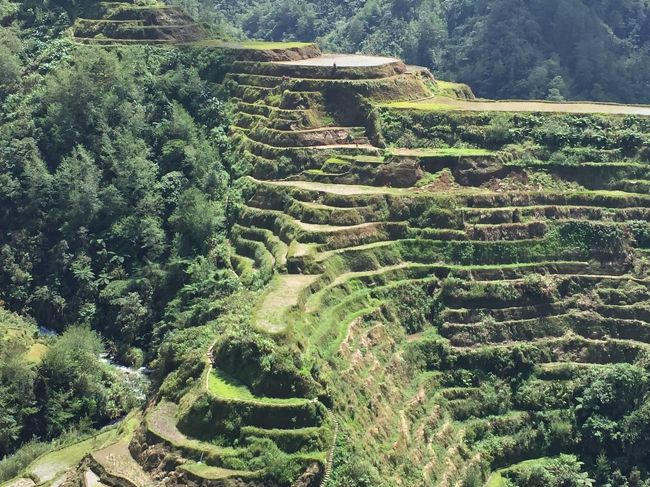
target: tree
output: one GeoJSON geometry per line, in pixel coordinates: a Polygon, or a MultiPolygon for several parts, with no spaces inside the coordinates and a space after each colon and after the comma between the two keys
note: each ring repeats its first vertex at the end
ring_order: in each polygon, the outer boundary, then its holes
{"type": "Polygon", "coordinates": [[[69,156],[64,158],[54,176],[54,185],[57,189],[56,200],[56,206],[59,211],[58,218],[59,224],[66,229],[67,235],[73,235],[76,230],[83,226],[87,227],[91,226],[93,219],[101,209],[102,203],[99,198],[100,172],[91,155],[84,147],[76,146],[69,156]]]}
{"type": "Polygon", "coordinates": [[[119,308],[116,319],[116,324],[119,328],[120,334],[120,341],[127,343],[133,343],[139,336],[139,332],[142,328],[148,313],[148,309],[143,304],[138,294],[134,292],[130,292],[125,296],[119,298],[116,303],[119,308]]]}
{"type": "Polygon", "coordinates": [[[561,102],[566,100],[564,94],[567,91],[566,84],[561,76],[557,76],[553,78],[549,84],[547,99],[551,101],[561,102]]]}
{"type": "Polygon", "coordinates": [[[589,478],[588,473],[583,471],[583,463],[578,460],[575,456],[562,454],[558,457],[553,459],[547,463],[516,469],[512,473],[514,484],[529,487],[591,487],[594,483],[593,479],[589,478]]]}
{"type": "Polygon", "coordinates": [[[586,450],[596,455],[603,451],[614,453],[620,450],[623,438],[624,418],[635,411],[643,404],[647,395],[650,381],[647,372],[637,367],[627,364],[617,364],[590,370],[584,374],[577,390],[577,397],[576,418],[583,437],[582,442],[586,450]]]}
{"type": "Polygon", "coordinates": [[[9,29],[4,29],[0,35],[0,99],[15,89],[17,82],[19,84],[22,67],[18,54],[23,47],[18,37],[9,29]]]}
{"type": "Polygon", "coordinates": [[[217,231],[222,228],[225,223],[225,209],[222,203],[210,200],[204,193],[192,187],[180,196],[177,209],[170,218],[170,222],[180,238],[181,245],[179,250],[183,254],[198,252],[203,253],[207,251],[209,239],[216,235],[217,231]]]}
{"type": "Polygon", "coordinates": [[[4,95],[12,91],[13,87],[20,80],[21,66],[18,57],[6,47],[0,44],[0,96],[4,95]]]}
{"type": "Polygon", "coordinates": [[[32,366],[25,362],[21,355],[17,353],[0,361],[0,457],[11,453],[19,443],[29,437],[29,423],[36,410],[34,406],[35,402],[33,387],[35,374],[32,366]]]}
{"type": "Polygon", "coordinates": [[[68,329],[50,346],[37,369],[34,388],[38,411],[35,431],[47,438],[55,437],[70,428],[85,423],[95,426],[99,426],[121,415],[133,405],[133,401],[120,381],[119,376],[99,359],[104,350],[100,336],[87,328],[74,326],[68,329]]]}

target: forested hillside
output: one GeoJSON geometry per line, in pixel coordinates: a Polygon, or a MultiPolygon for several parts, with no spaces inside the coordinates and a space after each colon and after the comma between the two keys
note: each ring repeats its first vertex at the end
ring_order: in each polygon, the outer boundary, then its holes
{"type": "Polygon", "coordinates": [[[216,0],[217,6],[250,37],[271,40],[312,40],[317,37],[327,49],[343,52],[362,52],[393,55],[404,58],[407,62],[431,68],[436,76],[470,84],[479,96],[488,98],[587,99],[649,104],[650,66],[650,4],[645,0],[330,0],[321,1],[307,0],[216,0]]]}
{"type": "MultiPolygon", "coordinates": [[[[87,333],[88,327],[100,333],[111,354],[124,364],[139,367],[154,356],[163,337],[171,330],[204,323],[221,296],[228,296],[239,284],[219,267],[226,255],[226,236],[229,144],[223,102],[198,74],[199,65],[179,51],[155,51],[139,48],[116,51],[76,47],[64,32],[73,20],[67,10],[81,4],[41,3],[29,5],[1,2],[2,25],[0,39],[0,306],[33,318],[36,323],[60,333],[74,325],[40,361],[0,360],[0,404],[4,405],[0,441],[0,457],[31,438],[50,439],[74,427],[98,426],[125,413],[130,405],[115,376],[97,361],[105,347],[96,335],[87,333]]],[[[12,348],[8,345],[0,357],[8,356],[12,348]]]]}

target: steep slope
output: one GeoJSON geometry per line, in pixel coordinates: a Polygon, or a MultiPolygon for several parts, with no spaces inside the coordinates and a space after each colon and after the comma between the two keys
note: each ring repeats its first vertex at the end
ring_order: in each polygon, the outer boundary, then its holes
{"type": "Polygon", "coordinates": [[[602,100],[650,103],[645,87],[650,81],[648,47],[650,40],[650,7],[645,0],[544,0],[444,0],[217,0],[218,8],[250,37],[278,41],[285,39],[317,39],[326,49],[342,52],[382,53],[404,58],[407,62],[427,66],[442,76],[469,83],[481,97],[499,98],[602,100]]]}
{"type": "MultiPolygon", "coordinates": [[[[343,57],[303,62],[238,67],[246,73],[230,75],[237,104],[235,135],[240,141],[242,165],[251,172],[250,199],[241,212],[235,234],[235,267],[269,280],[272,268],[279,272],[258,308],[255,322],[260,329],[297,339],[304,354],[327,377],[347,445],[372,463],[365,474],[379,471],[387,485],[455,485],[487,478],[489,472],[524,460],[573,451],[575,433],[570,410],[580,375],[605,363],[636,363],[647,355],[647,245],[648,199],[644,182],[647,178],[648,106],[466,101],[431,95],[439,87],[422,72],[375,73],[376,66],[366,68],[365,77],[343,57]],[[349,117],[351,103],[356,103],[358,118],[349,117]],[[547,394],[561,389],[555,400],[547,394]]],[[[346,484],[344,461],[333,473],[335,485],[346,484]]]]}
{"type": "Polygon", "coordinates": [[[106,44],[159,43],[184,43],[196,41],[204,38],[206,34],[203,27],[192,19],[179,8],[167,6],[159,3],[137,4],[133,2],[100,2],[83,17],[77,18],[73,27],[73,33],[75,40],[85,43],[106,44]]]}
{"type": "MultiPolygon", "coordinates": [[[[236,44],[204,40],[186,46],[219,59],[209,71],[230,95],[234,124],[230,133],[236,152],[232,174],[238,178],[228,266],[250,292],[232,306],[211,310],[218,324],[167,378],[140,418],[130,419],[99,442],[70,452],[63,467],[42,481],[101,483],[108,485],[392,485],[481,485],[495,472],[508,477],[522,461],[577,452],[578,423],[573,413],[584,379],[607,364],[644,364],[648,357],[650,213],[647,107],[604,105],[547,105],[474,101],[470,88],[436,81],[427,70],[385,57],[323,55],[314,45],[236,44]]],[[[163,34],[160,26],[186,26],[185,17],[159,12],[132,20],[127,29],[100,26],[87,37],[79,19],[75,30],[77,40],[111,44],[197,41],[193,34],[163,34]],[[152,26],[153,37],[141,36],[141,25],[152,26]]],[[[98,17],[100,24],[118,20],[114,12],[98,17]]]]}

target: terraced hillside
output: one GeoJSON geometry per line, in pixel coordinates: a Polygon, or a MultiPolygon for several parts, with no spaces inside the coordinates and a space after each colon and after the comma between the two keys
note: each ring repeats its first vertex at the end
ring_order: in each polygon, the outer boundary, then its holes
{"type": "Polygon", "coordinates": [[[543,462],[562,453],[577,453],[578,422],[572,414],[584,380],[605,364],[647,363],[650,344],[650,281],[647,274],[650,251],[650,119],[646,108],[609,105],[544,105],[513,102],[506,106],[476,100],[467,86],[437,81],[427,70],[384,57],[323,55],[315,45],[236,44],[204,40],[200,28],[176,9],[103,2],[95,18],[77,20],[74,33],[79,42],[100,44],[185,43],[225,53],[232,61],[222,85],[229,95],[233,114],[232,139],[238,162],[231,170],[242,198],[234,204],[228,266],[251,293],[250,309],[219,309],[214,314],[234,330],[202,338],[205,348],[188,370],[178,367],[143,413],[104,433],[96,443],[71,450],[61,468],[50,466],[47,477],[35,472],[40,458],[11,486],[80,481],[87,485],[315,486],[320,485],[501,485],[504,476],[514,478],[521,461],[543,462]]]}
{"type": "Polygon", "coordinates": [[[77,18],[73,27],[73,35],[78,42],[105,45],[128,44],[152,44],[187,43],[202,40],[205,36],[205,28],[192,19],[181,9],[153,1],[137,2],[133,1],[117,1],[98,2],[77,18]]]}
{"type": "Polygon", "coordinates": [[[4,359],[11,354],[18,356],[22,356],[29,362],[36,363],[40,360],[47,349],[47,345],[42,337],[38,337],[38,330],[34,324],[26,322],[17,315],[10,313],[0,306],[0,356],[4,359]]]}
{"type": "Polygon", "coordinates": [[[379,470],[387,485],[473,485],[496,471],[512,476],[517,462],[575,452],[576,424],[570,413],[580,380],[602,364],[635,363],[648,357],[649,282],[647,277],[650,211],[648,149],[650,122],[648,107],[586,104],[495,103],[448,98],[456,90],[394,60],[323,57],[304,61],[277,63],[238,63],[228,78],[236,106],[235,129],[249,196],[232,234],[234,270],[250,285],[271,282],[257,305],[254,320],[259,329],[297,341],[308,363],[316,364],[330,385],[333,410],[341,422],[342,437],[379,470]]]}

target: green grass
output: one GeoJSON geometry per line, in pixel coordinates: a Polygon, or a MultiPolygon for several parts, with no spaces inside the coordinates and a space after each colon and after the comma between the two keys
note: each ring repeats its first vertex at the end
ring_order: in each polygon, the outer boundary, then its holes
{"type": "Polygon", "coordinates": [[[34,363],[40,362],[47,349],[47,344],[37,338],[37,329],[35,325],[25,320],[18,315],[3,309],[0,304],[0,351],[6,349],[11,355],[20,354],[28,361],[34,363]]]}
{"type": "Polygon", "coordinates": [[[315,191],[343,195],[357,195],[372,194],[379,195],[383,194],[398,195],[405,195],[410,194],[409,189],[388,187],[370,186],[348,184],[322,183],[307,181],[259,181],[247,176],[253,181],[259,184],[280,187],[293,187],[310,191],[315,191]]]}
{"type": "Polygon", "coordinates": [[[66,447],[53,451],[42,456],[32,463],[27,469],[28,474],[35,475],[44,482],[53,479],[62,472],[76,465],[82,460],[84,456],[92,451],[102,448],[117,440],[119,436],[118,428],[112,428],[92,437],[66,447]]]}
{"type": "Polygon", "coordinates": [[[346,161],[351,161],[361,163],[380,164],[384,162],[384,158],[381,156],[362,155],[350,156],[342,155],[337,158],[346,161]]]}
{"type": "Polygon", "coordinates": [[[25,355],[25,358],[30,362],[34,363],[38,363],[41,361],[47,350],[47,346],[43,343],[37,342],[32,345],[25,355]]]}
{"type": "Polygon", "coordinates": [[[290,49],[301,48],[313,45],[312,43],[302,42],[276,42],[254,41],[246,41],[241,44],[242,47],[248,49],[259,49],[263,50],[282,49],[290,49]]]}
{"type": "Polygon", "coordinates": [[[0,460],[0,486],[5,487],[8,481],[20,474],[25,468],[37,458],[52,449],[52,444],[36,441],[32,441],[24,444],[21,448],[11,455],[0,460]]]}
{"type": "Polygon", "coordinates": [[[74,466],[82,460],[85,455],[93,451],[106,447],[121,438],[130,439],[140,423],[140,415],[132,413],[124,420],[117,425],[112,426],[89,437],[81,438],[75,437],[73,432],[65,438],[63,446],[55,447],[56,443],[31,443],[17,452],[16,458],[8,457],[0,463],[0,481],[7,480],[7,473],[11,473],[11,476],[19,475],[23,469],[20,465],[24,466],[23,476],[36,476],[42,481],[48,481],[54,479],[64,471],[74,466]],[[32,461],[26,465],[34,455],[39,455],[32,461]]]}
{"type": "MultiPolygon", "coordinates": [[[[199,457],[208,463],[216,458],[220,459],[224,459],[241,455],[246,450],[241,448],[219,446],[215,444],[204,442],[187,436],[179,431],[176,424],[177,405],[166,401],[162,401],[150,411],[145,418],[145,424],[150,433],[159,438],[164,442],[176,448],[181,450],[193,458],[199,457]]],[[[191,392],[183,398],[192,402],[199,396],[191,392]]]]}
{"type": "Polygon", "coordinates": [[[424,176],[415,184],[415,187],[419,188],[427,186],[439,180],[440,176],[440,173],[433,173],[425,172],[424,176]]]}
{"type": "Polygon", "coordinates": [[[297,398],[297,399],[270,398],[253,395],[251,391],[245,385],[221,371],[214,368],[208,378],[208,384],[209,392],[217,396],[222,399],[246,402],[256,402],[268,404],[287,405],[297,405],[305,403],[306,400],[297,398]]]}
{"type": "Polygon", "coordinates": [[[207,40],[194,43],[196,45],[206,47],[218,47],[234,49],[274,50],[287,49],[295,49],[302,48],[314,45],[313,43],[303,42],[277,42],[255,41],[229,42],[221,40],[207,40]]]}
{"type": "Polygon", "coordinates": [[[458,83],[440,80],[436,80],[436,83],[438,87],[442,90],[451,90],[459,88],[462,88],[467,85],[465,85],[461,83],[458,83]]]}
{"type": "Polygon", "coordinates": [[[257,477],[259,474],[255,472],[239,470],[233,470],[210,466],[201,463],[187,462],[179,468],[201,478],[211,480],[216,480],[234,478],[246,478],[248,479],[257,477]]]}
{"type": "Polygon", "coordinates": [[[540,457],[542,458],[537,458],[523,461],[519,463],[514,464],[504,469],[501,469],[501,471],[513,470],[515,469],[522,468],[543,467],[547,465],[555,459],[552,457],[540,457]]]}
{"type": "Polygon", "coordinates": [[[507,485],[506,481],[503,477],[500,472],[494,472],[489,478],[485,485],[485,487],[504,487],[507,485]]]}

